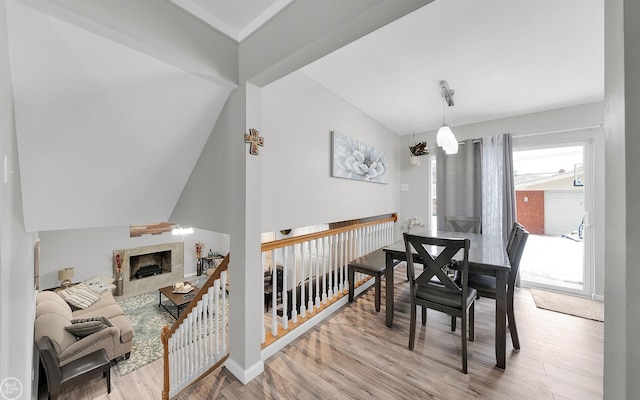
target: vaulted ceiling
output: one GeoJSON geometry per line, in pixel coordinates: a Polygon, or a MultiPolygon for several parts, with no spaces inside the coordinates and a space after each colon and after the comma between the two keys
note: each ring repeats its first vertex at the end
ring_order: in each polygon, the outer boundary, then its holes
{"type": "Polygon", "coordinates": [[[232,88],[205,79],[70,23],[19,3],[11,3],[9,12],[10,51],[25,227],[29,230],[42,230],[121,225],[139,222],[166,220],[172,211],[232,88]]]}
{"type": "MultiPolygon", "coordinates": [[[[136,0],[87,1],[49,0],[6,0],[25,222],[28,231],[154,222],[169,217],[229,94],[238,80],[237,49],[276,17],[297,5],[310,5],[314,0],[136,0]],[[78,19],[65,10],[71,9],[88,17],[78,19]],[[112,22],[108,30],[101,18],[112,22]]],[[[302,68],[305,73],[399,135],[438,128],[442,121],[443,105],[438,82],[445,79],[455,91],[454,123],[458,125],[603,100],[604,86],[604,51],[603,0],[578,0],[518,2],[507,0],[437,0],[302,68]]],[[[357,0],[358,7],[373,8],[389,0],[357,0]]]]}

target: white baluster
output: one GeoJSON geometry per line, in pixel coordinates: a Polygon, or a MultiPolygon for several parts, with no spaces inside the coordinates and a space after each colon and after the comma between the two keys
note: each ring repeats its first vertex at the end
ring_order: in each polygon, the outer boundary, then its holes
{"type": "Polygon", "coordinates": [[[308,296],[307,309],[310,314],[314,311],[313,302],[313,297],[312,293],[313,286],[314,260],[315,254],[313,254],[313,251],[315,239],[308,242],[309,254],[308,259],[309,257],[308,266],[308,283],[307,298],[308,296]]]}
{"type": "Polygon", "coordinates": [[[168,342],[169,352],[169,384],[170,388],[175,387],[175,373],[176,369],[175,360],[175,334],[170,337],[168,342]]]}
{"type": "Polygon", "coordinates": [[[282,320],[287,324],[282,326],[285,330],[289,328],[289,323],[288,318],[291,318],[291,322],[295,323],[298,322],[298,313],[294,306],[291,310],[291,315],[289,315],[289,302],[295,305],[298,298],[297,292],[294,288],[298,278],[298,269],[296,266],[298,263],[298,251],[295,249],[300,246],[294,244],[291,248],[291,263],[293,264],[293,268],[285,267],[282,276],[282,320]],[[289,288],[288,290],[289,281],[294,282],[291,286],[294,290],[291,291],[291,299],[288,299],[289,295],[289,288]],[[288,278],[289,269],[291,269],[292,278],[288,278]],[[284,301],[285,297],[288,301],[284,301]]]}
{"type": "Polygon", "coordinates": [[[327,248],[328,238],[323,236],[322,243],[323,248],[322,277],[322,303],[325,304],[327,303],[327,274],[329,259],[328,261],[327,248]]]}
{"type": "MultiPolygon", "coordinates": [[[[288,305],[290,301],[295,301],[295,290],[293,296],[293,300],[288,299],[288,282],[289,280],[288,275],[289,269],[286,263],[287,262],[285,249],[282,249],[282,254],[285,259],[285,266],[283,267],[282,278],[282,325],[284,330],[288,330],[288,324],[290,316],[288,312],[288,305]]],[[[277,292],[272,295],[277,296],[277,292]]],[[[276,277],[277,279],[277,272],[276,277]]]]}
{"type": "MultiPolygon", "coordinates": [[[[264,344],[266,340],[265,317],[261,317],[261,344],[264,344]]],[[[262,265],[266,265],[266,256],[265,252],[261,252],[262,260],[262,265]]],[[[263,295],[262,297],[262,310],[264,310],[267,305],[267,304],[264,303],[267,301],[263,295]]],[[[273,280],[273,274],[275,270],[275,260],[272,259],[272,282],[273,280]]],[[[264,272],[263,274],[263,288],[264,286],[264,272]]],[[[272,293],[272,299],[274,297],[275,297],[272,293]]],[[[272,285],[272,291],[273,289],[273,283],[272,285]]]]}
{"type": "MultiPolygon", "coordinates": [[[[305,293],[304,283],[305,281],[305,251],[305,243],[300,243],[301,257],[301,275],[300,286],[301,292],[300,305],[301,303],[300,310],[300,316],[304,318],[306,316],[305,293]]],[[[298,303],[293,303],[293,309],[295,309],[298,303]]],[[[297,287],[292,287],[293,291],[297,291],[297,287]]]]}
{"type": "Polygon", "coordinates": [[[224,321],[220,321],[221,311],[220,313],[221,300],[220,302],[221,293],[220,278],[214,283],[213,290],[213,294],[211,304],[211,317],[213,322],[212,327],[213,332],[210,333],[212,342],[211,354],[213,355],[214,359],[218,359],[220,356],[220,325],[224,326],[224,321]]]}
{"type": "Polygon", "coordinates": [[[334,285],[334,296],[338,295],[341,289],[342,284],[340,278],[342,262],[343,251],[343,233],[339,233],[337,236],[337,254],[336,275],[334,285]]]}
{"type": "MultiPolygon", "coordinates": [[[[278,283],[277,274],[278,276],[277,265],[275,255],[275,250],[271,250],[272,269],[271,274],[271,287],[272,291],[271,296],[271,333],[274,337],[278,335],[277,303],[278,283]]],[[[286,260],[285,258],[283,270],[286,270],[286,260]]],[[[284,297],[281,301],[285,301],[284,297]]]]}
{"type": "Polygon", "coordinates": [[[178,347],[177,360],[177,365],[178,363],[176,374],[176,386],[182,381],[183,377],[183,367],[185,358],[184,339],[184,331],[182,324],[177,332],[178,337],[177,338],[178,347]]]}
{"type": "MultiPolygon", "coordinates": [[[[271,300],[272,304],[271,315],[271,333],[273,337],[277,336],[278,332],[277,307],[277,295],[278,291],[276,259],[275,258],[275,250],[271,250],[272,268],[272,272],[271,283],[272,289],[271,300]]],[[[283,270],[286,270],[287,266],[287,261],[285,257],[283,270]]],[[[285,301],[284,296],[282,301],[285,301]]]]}
{"type": "Polygon", "coordinates": [[[196,327],[196,341],[197,345],[196,347],[197,351],[197,355],[196,359],[197,361],[196,370],[200,370],[202,367],[204,362],[203,357],[204,356],[202,335],[204,326],[202,322],[203,308],[203,301],[201,300],[197,302],[196,327]]]}
{"type": "Polygon", "coordinates": [[[214,286],[210,287],[207,292],[207,311],[205,321],[205,353],[207,361],[214,352],[213,341],[213,328],[214,308],[213,310],[214,302],[214,296],[218,297],[214,292],[214,287],[216,284],[214,281],[214,286]]]}
{"type": "Polygon", "coordinates": [[[345,289],[345,276],[346,278],[345,270],[346,266],[347,250],[348,245],[347,240],[347,234],[343,232],[342,234],[342,249],[341,247],[342,258],[340,266],[340,281],[339,292],[343,292],[345,289]]]}
{"type": "Polygon", "coordinates": [[[331,235],[327,238],[328,240],[328,249],[329,255],[328,260],[329,262],[327,268],[328,269],[327,274],[328,281],[327,282],[327,296],[328,300],[332,300],[333,286],[333,271],[335,263],[335,254],[334,250],[335,246],[335,243],[333,235],[331,235]]]}
{"type": "Polygon", "coordinates": [[[340,255],[339,257],[340,252],[338,248],[340,245],[340,234],[336,233],[333,237],[333,245],[334,259],[332,279],[333,279],[333,292],[331,296],[332,298],[338,295],[338,269],[340,265],[340,255]]]}
{"type": "Polygon", "coordinates": [[[382,236],[382,240],[381,247],[383,247],[387,245],[388,244],[387,239],[388,234],[387,225],[389,223],[384,223],[381,228],[382,236]]]}
{"type": "Polygon", "coordinates": [[[320,264],[322,261],[320,249],[321,244],[320,243],[320,239],[316,239],[318,240],[314,240],[316,246],[316,250],[315,277],[316,288],[315,292],[316,294],[314,303],[316,307],[320,308],[320,303],[321,299],[320,294],[320,264]]]}
{"type": "MultiPolygon", "coordinates": [[[[227,319],[226,315],[227,307],[226,305],[228,298],[226,291],[227,275],[227,271],[223,271],[221,274],[221,288],[220,288],[222,295],[222,305],[221,309],[222,319],[221,317],[222,330],[226,330],[226,323],[227,319]]],[[[226,335],[224,332],[221,336],[221,351],[226,354],[227,350],[226,339],[226,335]]]]}
{"type": "MultiPolygon", "coordinates": [[[[349,231],[345,233],[347,246],[346,247],[346,255],[345,264],[348,265],[348,264],[351,259],[352,253],[352,231],[349,231]]],[[[345,286],[343,287],[347,288],[349,287],[348,278],[348,272],[344,277],[345,286]]]]}
{"type": "Polygon", "coordinates": [[[368,227],[362,227],[362,246],[363,254],[365,254],[369,253],[368,231],[368,227]]]}
{"type": "Polygon", "coordinates": [[[369,230],[368,234],[369,240],[369,252],[372,252],[375,248],[375,244],[373,240],[373,227],[371,226],[369,226],[369,230]]]}
{"type": "Polygon", "coordinates": [[[193,338],[194,329],[193,322],[194,324],[193,318],[193,314],[189,314],[187,318],[188,328],[187,340],[188,348],[188,360],[185,379],[189,376],[193,368],[194,359],[193,350],[193,342],[194,336],[193,338]]]}

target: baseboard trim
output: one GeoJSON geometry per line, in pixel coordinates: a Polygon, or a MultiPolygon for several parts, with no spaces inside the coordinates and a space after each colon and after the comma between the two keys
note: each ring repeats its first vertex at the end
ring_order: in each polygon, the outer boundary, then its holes
{"type": "Polygon", "coordinates": [[[252,380],[261,374],[264,370],[264,364],[262,360],[259,361],[246,370],[239,366],[240,365],[230,358],[225,362],[224,366],[230,372],[244,385],[245,385],[252,380]]]}

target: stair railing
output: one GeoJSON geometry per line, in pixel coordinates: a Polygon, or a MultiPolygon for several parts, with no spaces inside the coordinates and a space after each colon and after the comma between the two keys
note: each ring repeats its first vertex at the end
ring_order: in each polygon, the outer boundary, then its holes
{"type": "MultiPolygon", "coordinates": [[[[324,231],[268,242],[262,244],[263,260],[269,260],[271,271],[270,278],[271,284],[265,284],[264,308],[269,309],[262,321],[262,347],[265,348],[347,294],[348,290],[347,265],[351,260],[392,243],[397,215],[393,214],[389,217],[366,222],[356,222],[350,225],[324,231]]],[[[355,286],[360,285],[370,277],[356,273],[355,286]]]]}
{"type": "Polygon", "coordinates": [[[164,326],[161,336],[164,352],[164,379],[162,395],[162,400],[167,400],[221,366],[228,357],[228,309],[227,273],[229,262],[229,253],[208,279],[171,327],[164,326]]]}

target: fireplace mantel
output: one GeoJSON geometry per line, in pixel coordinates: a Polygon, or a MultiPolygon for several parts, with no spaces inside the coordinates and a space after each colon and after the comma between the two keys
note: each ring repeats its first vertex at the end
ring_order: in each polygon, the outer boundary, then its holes
{"type": "Polygon", "coordinates": [[[122,271],[124,296],[127,297],[150,292],[159,288],[174,284],[176,282],[184,280],[184,242],[175,242],[118,250],[114,250],[114,256],[119,251],[123,256],[122,271]],[[171,272],[152,276],[141,279],[130,279],[130,257],[153,253],[161,252],[171,250],[171,272]]]}

